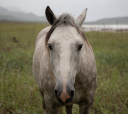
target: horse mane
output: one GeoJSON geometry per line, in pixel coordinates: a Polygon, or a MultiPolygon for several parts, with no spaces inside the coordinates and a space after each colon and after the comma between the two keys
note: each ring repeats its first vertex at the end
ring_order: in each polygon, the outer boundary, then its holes
{"type": "Polygon", "coordinates": [[[81,36],[87,43],[89,46],[89,44],[84,34],[78,27],[75,22],[73,17],[70,15],[66,13],[67,14],[62,14],[54,23],[51,27],[49,31],[48,31],[46,35],[45,46],[47,47],[48,40],[49,40],[52,33],[58,26],[65,25],[65,26],[69,25],[75,28],[81,36]]]}

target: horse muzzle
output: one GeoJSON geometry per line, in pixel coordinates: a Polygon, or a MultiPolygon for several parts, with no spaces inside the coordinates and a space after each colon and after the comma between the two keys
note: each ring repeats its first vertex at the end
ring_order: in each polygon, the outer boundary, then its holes
{"type": "Polygon", "coordinates": [[[75,91],[73,86],[70,85],[72,84],[66,84],[66,86],[65,86],[61,84],[57,84],[54,90],[56,98],[60,104],[64,105],[68,103],[72,102],[72,101],[75,91]]]}

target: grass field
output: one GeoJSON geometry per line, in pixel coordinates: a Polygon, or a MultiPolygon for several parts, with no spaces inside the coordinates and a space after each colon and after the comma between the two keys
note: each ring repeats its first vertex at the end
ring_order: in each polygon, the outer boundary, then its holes
{"type": "MultiPolygon", "coordinates": [[[[0,114],[41,114],[43,110],[42,107],[42,98],[39,92],[37,85],[34,80],[32,73],[32,60],[34,49],[35,39],[39,31],[47,25],[41,24],[36,24],[14,23],[0,23],[0,114]],[[16,40],[13,40],[15,36],[16,40]]],[[[85,34],[89,41],[94,51],[96,59],[98,71],[98,87],[96,92],[94,104],[93,105],[91,114],[128,114],[128,33],[121,33],[99,32],[87,32],[85,34]]],[[[78,108],[76,104],[73,109],[73,114],[78,114],[78,108]]]]}

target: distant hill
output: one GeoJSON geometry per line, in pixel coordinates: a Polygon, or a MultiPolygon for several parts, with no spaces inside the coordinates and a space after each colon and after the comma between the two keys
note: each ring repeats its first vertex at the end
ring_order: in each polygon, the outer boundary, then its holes
{"type": "MultiPolygon", "coordinates": [[[[32,13],[25,13],[19,10],[19,9],[16,11],[17,8],[9,8],[12,10],[9,10],[5,8],[0,7],[0,21],[11,22],[47,22],[45,23],[49,22],[47,21],[45,16],[38,16],[32,13]]],[[[113,18],[108,18],[102,19],[92,22],[85,22],[85,24],[103,24],[101,25],[105,24],[103,25],[110,24],[127,24],[128,26],[128,17],[117,17],[113,18]]]]}
{"type": "Polygon", "coordinates": [[[19,11],[15,12],[17,11],[9,11],[8,9],[0,7],[0,21],[7,21],[16,22],[14,21],[19,22],[47,22],[45,16],[38,16],[32,13],[24,13],[19,11]]]}
{"type": "Polygon", "coordinates": [[[126,25],[124,24],[128,25],[128,17],[117,17],[113,18],[106,18],[102,19],[92,22],[85,22],[85,24],[91,24],[95,25],[96,24],[101,25],[99,24],[104,25],[102,24],[106,25],[111,24],[109,25],[113,24],[117,25],[118,24],[122,24],[126,25]]]}

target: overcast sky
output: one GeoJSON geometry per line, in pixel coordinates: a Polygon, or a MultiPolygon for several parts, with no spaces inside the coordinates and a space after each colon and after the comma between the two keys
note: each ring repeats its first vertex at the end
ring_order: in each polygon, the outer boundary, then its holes
{"type": "Polygon", "coordinates": [[[11,8],[17,8],[24,12],[31,12],[35,14],[40,16],[45,15],[45,9],[48,4],[56,15],[60,15],[63,13],[67,12],[71,14],[75,17],[76,17],[86,8],[88,8],[87,16],[86,21],[92,21],[97,20],[102,18],[111,17],[119,17],[128,16],[128,0],[0,0],[0,7],[11,8]]]}

